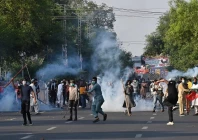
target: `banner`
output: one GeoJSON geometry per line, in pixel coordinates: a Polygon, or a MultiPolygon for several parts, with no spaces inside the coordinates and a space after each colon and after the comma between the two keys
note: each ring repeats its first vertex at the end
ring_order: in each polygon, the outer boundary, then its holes
{"type": "Polygon", "coordinates": [[[153,58],[145,57],[144,60],[146,65],[149,65],[151,67],[166,67],[170,65],[169,62],[169,58],[167,57],[157,57],[153,58]]]}
{"type": "Polygon", "coordinates": [[[190,101],[192,101],[198,98],[198,94],[194,91],[193,90],[190,94],[186,95],[186,99],[190,101]]]}

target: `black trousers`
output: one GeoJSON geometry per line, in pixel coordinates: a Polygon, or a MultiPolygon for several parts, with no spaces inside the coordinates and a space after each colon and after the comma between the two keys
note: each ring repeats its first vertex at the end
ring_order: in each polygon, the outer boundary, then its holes
{"type": "Polygon", "coordinates": [[[77,108],[78,102],[74,100],[69,100],[70,114],[70,119],[74,118],[73,117],[73,109],[74,107],[74,111],[75,119],[77,119],[77,108]]]}
{"type": "Polygon", "coordinates": [[[21,113],[23,114],[24,124],[27,124],[27,118],[28,116],[28,120],[31,125],[32,122],[30,112],[29,113],[30,107],[30,101],[25,101],[25,100],[21,102],[21,113]]]}
{"type": "Polygon", "coordinates": [[[56,91],[52,90],[50,92],[50,104],[55,105],[56,105],[56,101],[57,97],[56,91]]]}
{"type": "Polygon", "coordinates": [[[170,106],[168,108],[169,121],[169,122],[173,122],[173,108],[174,107],[170,106]]]}
{"type": "Polygon", "coordinates": [[[63,92],[63,105],[65,105],[65,103],[67,96],[66,98],[66,94],[67,93],[63,92]]]}

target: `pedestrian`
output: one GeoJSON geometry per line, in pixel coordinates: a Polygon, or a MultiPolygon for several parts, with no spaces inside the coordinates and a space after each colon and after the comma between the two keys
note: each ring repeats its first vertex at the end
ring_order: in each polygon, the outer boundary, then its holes
{"type": "Polygon", "coordinates": [[[86,100],[88,97],[86,93],[85,94],[86,88],[86,84],[85,80],[81,79],[79,83],[79,88],[80,98],[82,106],[82,109],[86,108],[86,100]]]}
{"type": "Polygon", "coordinates": [[[146,81],[144,80],[146,79],[142,79],[141,87],[140,91],[141,97],[142,99],[146,99],[146,95],[148,86],[146,81]]]}
{"type": "Polygon", "coordinates": [[[123,106],[125,108],[127,108],[127,110],[125,111],[125,115],[128,111],[129,114],[127,115],[131,116],[132,112],[131,111],[132,107],[135,107],[136,106],[134,100],[133,94],[134,90],[133,92],[133,87],[131,85],[132,81],[131,83],[131,80],[128,80],[124,89],[125,99],[123,106]]]}
{"type": "MultiPolygon", "coordinates": [[[[31,94],[30,96],[30,110],[32,111],[34,108],[35,115],[39,114],[39,109],[38,102],[36,103],[34,103],[34,98],[31,94]]],[[[30,88],[31,86],[34,92],[35,93],[36,93],[36,89],[35,82],[37,80],[33,79],[31,81],[30,88]]],[[[35,94],[35,95],[38,100],[38,96],[37,98],[38,94],[35,94]]]]}
{"type": "Polygon", "coordinates": [[[63,108],[63,88],[64,84],[62,80],[58,86],[57,95],[57,107],[59,108],[63,108]]]}
{"type": "Polygon", "coordinates": [[[168,86],[167,91],[167,95],[163,103],[164,105],[168,107],[169,123],[168,121],[167,125],[174,125],[173,118],[173,107],[177,104],[178,98],[178,93],[176,85],[176,81],[172,79],[168,79],[170,80],[168,81],[164,79],[160,80],[160,82],[165,82],[168,86]]]}
{"type": "Polygon", "coordinates": [[[73,116],[73,107],[75,112],[74,113],[75,116],[74,121],[77,121],[77,109],[78,105],[79,95],[77,90],[77,86],[75,85],[74,80],[70,80],[69,95],[69,104],[70,114],[70,118],[66,121],[72,121],[73,119],[72,120],[73,116]]]}
{"type": "Polygon", "coordinates": [[[27,118],[28,116],[29,125],[32,125],[32,122],[30,112],[29,113],[30,107],[30,96],[31,94],[34,99],[34,101],[35,105],[37,101],[36,97],[36,93],[33,90],[31,86],[27,85],[27,82],[25,78],[22,82],[22,85],[18,87],[17,88],[14,84],[14,80],[12,78],[12,83],[15,89],[18,88],[20,89],[21,93],[21,113],[23,114],[23,118],[24,122],[23,121],[23,126],[26,126],[27,124],[27,118]]]}
{"type": "Polygon", "coordinates": [[[63,87],[62,85],[63,89],[63,106],[67,105],[65,104],[66,100],[66,81],[67,80],[63,79],[63,87]]]}
{"type": "Polygon", "coordinates": [[[92,82],[91,82],[93,86],[89,91],[84,91],[86,92],[90,93],[88,94],[94,93],[93,98],[92,105],[91,110],[92,108],[92,112],[95,118],[96,119],[92,122],[95,123],[99,121],[98,113],[100,113],[102,116],[103,114],[103,121],[106,121],[107,117],[107,114],[103,112],[102,108],[101,107],[104,102],[104,99],[102,94],[101,87],[97,82],[97,77],[93,77],[92,80],[92,82]]]}
{"type": "MultiPolygon", "coordinates": [[[[178,96],[179,106],[179,110],[180,116],[185,116],[184,112],[184,108],[186,101],[186,95],[188,91],[189,93],[189,90],[186,83],[186,80],[183,76],[181,79],[182,82],[178,85],[178,96]]],[[[188,106],[186,106],[187,108],[187,115],[189,113],[188,110],[189,112],[188,106]]]]}
{"type": "Polygon", "coordinates": [[[153,99],[154,103],[153,112],[155,112],[157,103],[158,100],[160,104],[162,108],[162,110],[160,111],[164,112],[164,106],[162,102],[163,92],[163,88],[160,83],[159,81],[155,80],[154,79],[154,83],[151,89],[151,93],[153,94],[153,99]]]}
{"type": "Polygon", "coordinates": [[[137,98],[139,89],[138,90],[139,85],[138,87],[138,81],[135,79],[134,79],[131,85],[132,85],[133,89],[133,96],[135,100],[137,98]]]}

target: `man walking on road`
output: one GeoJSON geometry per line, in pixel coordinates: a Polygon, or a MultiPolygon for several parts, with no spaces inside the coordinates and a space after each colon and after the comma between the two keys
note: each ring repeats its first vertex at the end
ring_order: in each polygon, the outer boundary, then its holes
{"type": "Polygon", "coordinates": [[[97,77],[93,77],[92,79],[92,83],[93,87],[87,92],[90,93],[94,93],[93,97],[92,108],[91,107],[94,116],[95,118],[96,119],[92,122],[95,123],[99,121],[98,113],[102,114],[103,116],[103,121],[106,121],[107,117],[107,114],[104,113],[101,107],[104,102],[104,99],[102,94],[101,87],[97,82],[97,77]]]}
{"type": "MultiPolygon", "coordinates": [[[[23,117],[24,121],[23,126],[26,126],[27,124],[27,118],[28,116],[29,125],[32,125],[32,122],[30,112],[29,113],[30,107],[30,93],[34,99],[34,101],[35,105],[37,101],[36,96],[32,88],[32,86],[31,88],[28,84],[27,86],[27,81],[25,79],[22,81],[22,85],[18,87],[19,90],[20,88],[21,94],[21,112],[23,115],[23,117]]],[[[14,82],[12,79],[12,83],[15,89],[17,88],[14,84],[14,82]]]]}
{"type": "MultiPolygon", "coordinates": [[[[39,114],[39,108],[38,101],[35,105],[34,101],[34,97],[30,95],[30,105],[31,109],[30,110],[34,109],[35,113],[35,115],[39,114]]],[[[32,79],[31,82],[30,87],[32,87],[33,92],[36,93],[35,79],[32,79]]],[[[38,98],[38,94],[35,94],[35,97],[38,98]]]]}

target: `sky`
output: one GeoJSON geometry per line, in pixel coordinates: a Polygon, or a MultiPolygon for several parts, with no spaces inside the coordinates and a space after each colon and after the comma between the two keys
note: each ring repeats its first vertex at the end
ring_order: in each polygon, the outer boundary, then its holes
{"type": "Polygon", "coordinates": [[[100,5],[100,4],[104,3],[111,7],[119,8],[123,8],[121,9],[116,9],[114,10],[116,17],[116,21],[114,25],[114,29],[117,34],[118,38],[120,42],[123,42],[121,48],[132,53],[133,56],[139,56],[143,54],[143,49],[145,46],[145,36],[155,31],[156,28],[158,24],[159,18],[160,15],[169,10],[168,1],[170,0],[91,0],[96,3],[100,5]],[[131,9],[130,11],[128,10],[122,10],[125,9],[131,9]],[[154,12],[160,12],[158,13],[152,13],[154,12]],[[146,11],[147,12],[142,12],[142,11],[146,11]],[[131,10],[136,10],[134,11],[131,10]]]}

